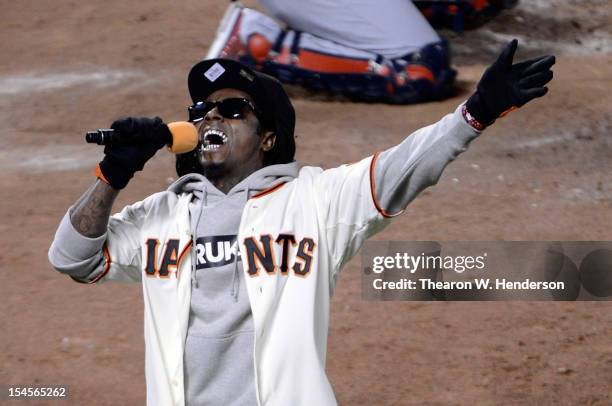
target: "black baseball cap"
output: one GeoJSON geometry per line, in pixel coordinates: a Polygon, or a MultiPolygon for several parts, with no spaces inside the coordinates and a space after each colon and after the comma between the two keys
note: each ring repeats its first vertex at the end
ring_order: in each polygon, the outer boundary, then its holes
{"type": "Polygon", "coordinates": [[[288,96],[280,82],[276,79],[263,73],[253,70],[234,60],[218,58],[201,61],[192,67],[188,76],[188,86],[191,97],[194,103],[207,100],[208,96],[217,90],[227,88],[233,88],[243,91],[251,96],[257,107],[262,113],[264,121],[263,126],[276,132],[276,140],[274,148],[270,153],[275,156],[270,160],[274,163],[288,163],[294,161],[295,147],[294,133],[295,127],[295,111],[288,96]]]}

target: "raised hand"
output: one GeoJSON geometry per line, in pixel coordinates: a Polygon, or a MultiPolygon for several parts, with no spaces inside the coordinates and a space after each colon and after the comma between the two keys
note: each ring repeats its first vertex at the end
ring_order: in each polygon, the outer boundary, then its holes
{"type": "Polygon", "coordinates": [[[536,98],[544,96],[549,89],[545,86],[553,77],[553,73],[550,69],[555,63],[555,57],[551,55],[544,56],[518,63],[513,64],[514,55],[519,43],[515,38],[506,45],[496,61],[485,71],[477,87],[476,91],[468,100],[466,106],[469,113],[480,123],[484,125],[490,125],[498,118],[536,98]]]}

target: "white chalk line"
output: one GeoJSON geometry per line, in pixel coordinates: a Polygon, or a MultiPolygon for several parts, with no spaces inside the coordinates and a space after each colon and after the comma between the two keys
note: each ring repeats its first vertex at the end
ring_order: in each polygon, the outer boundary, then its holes
{"type": "Polygon", "coordinates": [[[14,172],[37,173],[63,171],[74,170],[89,167],[93,168],[96,162],[100,160],[102,156],[102,151],[99,147],[92,145],[48,145],[39,147],[19,147],[8,150],[4,150],[0,151],[0,169],[4,171],[14,172]]]}
{"type": "Polygon", "coordinates": [[[83,72],[59,72],[53,73],[47,72],[0,76],[0,95],[15,95],[19,94],[58,89],[80,85],[91,84],[99,88],[115,86],[134,78],[143,76],[141,72],[117,70],[104,70],[106,71],[83,72]]]}

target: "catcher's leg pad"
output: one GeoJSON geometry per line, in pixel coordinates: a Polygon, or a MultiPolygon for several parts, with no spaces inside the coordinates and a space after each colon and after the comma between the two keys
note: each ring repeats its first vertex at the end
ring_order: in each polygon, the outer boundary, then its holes
{"type": "Polygon", "coordinates": [[[396,72],[398,72],[398,81],[401,85],[405,79],[408,83],[422,79],[428,79],[432,84],[431,99],[441,99],[449,96],[452,92],[457,72],[451,66],[451,56],[450,49],[447,39],[442,39],[441,41],[426,45],[417,51],[396,59],[392,61],[396,72]]]}
{"type": "Polygon", "coordinates": [[[307,34],[289,30],[283,37],[277,40],[269,57],[260,67],[265,72],[286,83],[297,84],[313,90],[324,90],[344,95],[356,100],[398,103],[411,103],[446,97],[452,88],[456,73],[450,66],[450,56],[448,44],[445,40],[427,45],[416,51],[400,58],[389,60],[378,55],[348,47],[307,34]]]}
{"type": "Polygon", "coordinates": [[[243,58],[249,58],[260,63],[266,59],[274,42],[282,32],[281,27],[271,18],[255,10],[247,8],[238,3],[231,3],[226,12],[217,30],[215,38],[205,59],[220,58],[225,58],[239,60],[243,58]]]}
{"type": "Polygon", "coordinates": [[[448,45],[445,41],[427,45],[416,51],[402,57],[390,60],[374,53],[360,50],[302,32],[282,29],[273,19],[257,11],[240,6],[231,5],[223,19],[207,58],[223,57],[238,60],[246,65],[276,77],[283,82],[300,85],[310,89],[344,95],[355,100],[400,103],[411,103],[446,97],[454,82],[455,72],[450,66],[448,45]]]}

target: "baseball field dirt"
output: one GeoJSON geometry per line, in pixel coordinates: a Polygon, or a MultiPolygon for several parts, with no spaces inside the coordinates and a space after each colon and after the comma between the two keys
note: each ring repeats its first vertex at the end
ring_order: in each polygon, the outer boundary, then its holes
{"type": "MultiPolygon", "coordinates": [[[[94,180],[93,169],[102,156],[102,148],[83,143],[84,131],[107,126],[117,117],[129,115],[159,115],[167,121],[185,120],[189,101],[186,84],[187,70],[205,54],[227,3],[216,1],[43,1],[1,1],[0,48],[0,176],[1,204],[0,295],[4,307],[0,340],[0,385],[69,385],[70,399],[47,404],[104,405],[137,405],[145,402],[142,288],[138,285],[82,286],[52,270],[46,254],[56,228],[65,211],[94,180]]],[[[327,168],[358,159],[396,144],[414,130],[438,120],[467,98],[485,68],[507,39],[520,38],[518,60],[546,52],[558,55],[549,95],[499,121],[472,144],[471,148],[447,169],[438,185],[424,192],[393,225],[375,237],[379,240],[612,240],[612,3],[605,0],[528,0],[479,30],[458,35],[449,32],[459,76],[456,96],[444,101],[408,106],[352,103],[290,89],[297,113],[297,160],[327,168]]],[[[612,405],[612,302],[366,302],[361,300],[360,262],[357,256],[343,272],[333,301],[326,366],[340,405],[612,405]]],[[[173,156],[162,150],[120,195],[115,210],[165,188],[175,177],[173,156]]],[[[308,385],[308,376],[295,385],[308,385]]]]}

